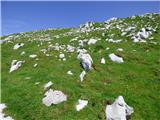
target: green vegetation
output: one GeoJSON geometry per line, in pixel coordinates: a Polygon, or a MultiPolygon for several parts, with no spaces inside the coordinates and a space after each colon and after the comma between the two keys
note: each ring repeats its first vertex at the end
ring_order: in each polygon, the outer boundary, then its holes
{"type": "MultiPolygon", "coordinates": [[[[1,67],[2,71],[1,76],[1,102],[6,104],[8,108],[5,111],[6,114],[11,116],[16,120],[98,120],[100,119],[105,120],[105,109],[107,101],[114,101],[117,96],[121,95],[125,98],[126,103],[134,108],[134,112],[131,118],[133,120],[159,120],[160,116],[159,112],[160,108],[160,37],[160,14],[153,14],[151,17],[155,19],[150,19],[151,14],[142,17],[138,16],[133,19],[131,17],[117,20],[118,21],[123,21],[117,25],[121,25],[130,26],[135,25],[136,27],[135,33],[139,31],[141,28],[146,26],[157,27],[156,31],[149,37],[153,37],[152,40],[148,38],[146,39],[147,43],[133,43],[130,36],[121,36],[120,32],[117,28],[101,30],[94,30],[86,33],[76,32],[77,28],[67,29],[56,29],[42,30],[33,32],[13,34],[9,36],[13,36],[20,35],[14,40],[10,39],[11,42],[3,42],[1,45],[1,67]],[[39,49],[47,49],[49,45],[57,43],[65,45],[70,44],[78,47],[78,40],[87,39],[90,38],[101,39],[94,45],[87,45],[83,48],[87,49],[93,59],[96,70],[90,70],[86,75],[83,82],[80,82],[79,77],[80,74],[83,69],[80,65],[80,61],[78,60],[76,51],[73,53],[67,53],[62,50],[58,51],[54,50],[48,50],[47,53],[53,56],[46,57],[39,49]],[[44,96],[45,91],[42,86],[50,80],[54,83],[51,87],[53,90],[57,89],[63,91],[67,96],[67,101],[59,104],[48,107],[41,103],[44,96]],[[17,70],[9,74],[9,70],[12,60],[25,60],[25,63],[17,70]],[[89,100],[89,105],[79,112],[76,111],[75,106],[79,98],[89,100]],[[111,52],[124,57],[124,64],[118,64],[111,61],[108,56],[111,52]],[[104,40],[107,38],[111,38],[111,34],[115,34],[113,39],[122,39],[123,41],[119,43],[110,43],[104,40]],[[61,61],[55,56],[59,56],[60,51],[66,55],[66,61],[61,61]],[[17,43],[23,43],[25,45],[17,50],[13,50],[13,46],[17,43]],[[38,54],[39,61],[28,57],[32,54],[38,54]],[[106,60],[106,64],[101,64],[100,61],[103,56],[106,60]],[[73,75],[71,76],[67,74],[68,69],[72,71],[73,75]],[[69,41],[77,36],[77,41],[69,42],[69,41]],[[118,48],[123,48],[123,52],[116,51],[118,48]],[[23,51],[27,52],[22,56],[19,54],[23,51]],[[50,40],[50,41],[40,41],[46,38],[50,40]],[[34,68],[33,65],[38,62],[38,66],[34,68]],[[154,44],[149,41],[155,41],[158,44],[154,44]],[[36,82],[40,82],[40,84],[35,85],[36,82]],[[111,48],[106,51],[107,47],[111,48]],[[30,79],[26,79],[26,77],[30,77],[30,79]],[[54,36],[59,35],[59,38],[54,36]]],[[[104,27],[106,23],[96,23],[95,27],[104,27]]],[[[2,39],[9,37],[7,36],[3,36],[2,39]]]]}

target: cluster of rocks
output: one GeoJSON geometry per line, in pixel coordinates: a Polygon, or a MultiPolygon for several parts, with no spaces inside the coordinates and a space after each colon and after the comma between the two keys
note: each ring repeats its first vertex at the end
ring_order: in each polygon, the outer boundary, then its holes
{"type": "Polygon", "coordinates": [[[134,41],[132,42],[146,42],[146,40],[145,39],[149,37],[154,31],[155,33],[155,30],[153,28],[149,27],[145,28],[143,28],[137,33],[130,38],[134,41]]]}

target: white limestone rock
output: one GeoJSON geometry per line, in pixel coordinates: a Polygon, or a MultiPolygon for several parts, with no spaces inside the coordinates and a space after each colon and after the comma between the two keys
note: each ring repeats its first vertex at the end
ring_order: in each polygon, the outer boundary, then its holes
{"type": "Polygon", "coordinates": [[[106,51],[110,49],[108,46],[106,49],[106,51]]]}
{"type": "Polygon", "coordinates": [[[77,52],[78,54],[81,53],[87,53],[87,50],[85,49],[81,49],[77,48],[77,52]]]}
{"type": "Polygon", "coordinates": [[[113,53],[109,55],[109,57],[113,62],[122,63],[124,62],[123,58],[118,56],[113,53]]]}
{"type": "Polygon", "coordinates": [[[134,111],[133,108],[127,105],[122,96],[119,96],[112,105],[107,105],[106,108],[105,112],[106,114],[106,120],[126,120],[126,116],[130,116],[134,111]]]}
{"type": "Polygon", "coordinates": [[[10,116],[6,116],[4,112],[3,114],[3,110],[7,107],[4,103],[1,103],[0,106],[0,120],[15,120],[10,116]]]}
{"type": "Polygon", "coordinates": [[[101,60],[101,64],[105,64],[105,59],[103,57],[101,60]]]}
{"type": "Polygon", "coordinates": [[[39,82],[35,82],[35,85],[39,85],[41,83],[39,82]]]}
{"type": "Polygon", "coordinates": [[[34,59],[35,58],[38,56],[35,54],[31,54],[33,55],[29,55],[29,57],[34,59]]]}
{"type": "Polygon", "coordinates": [[[10,73],[16,70],[20,67],[21,67],[21,65],[26,61],[22,61],[12,60],[12,61],[9,73],[10,73]]]}
{"type": "Polygon", "coordinates": [[[88,39],[83,39],[85,40],[79,40],[78,43],[79,41],[79,46],[83,46],[82,47],[88,44],[88,39]]]}
{"type": "Polygon", "coordinates": [[[45,96],[42,100],[43,104],[45,104],[47,106],[51,106],[53,104],[58,104],[62,102],[67,101],[67,97],[62,91],[56,90],[52,91],[54,90],[50,89],[44,94],[45,96]]]}
{"type": "Polygon", "coordinates": [[[122,52],[124,50],[121,48],[119,48],[115,51],[118,51],[122,52]]]}
{"type": "Polygon", "coordinates": [[[111,43],[119,43],[123,41],[121,40],[115,40],[111,39],[107,39],[105,40],[111,43]]]}
{"type": "Polygon", "coordinates": [[[149,27],[145,28],[143,28],[136,34],[131,37],[131,38],[133,41],[134,42],[146,42],[146,40],[145,39],[149,37],[154,31],[155,33],[155,30],[153,28],[149,27]]]}
{"type": "Polygon", "coordinates": [[[109,23],[117,20],[117,18],[115,17],[113,17],[108,19],[104,22],[106,23],[109,23]]]}
{"type": "Polygon", "coordinates": [[[48,50],[44,49],[39,50],[45,54],[48,52],[46,51],[48,50]]]}
{"type": "Polygon", "coordinates": [[[44,54],[48,57],[52,55],[49,54],[44,54]]]}
{"type": "Polygon", "coordinates": [[[65,58],[65,56],[62,52],[59,56],[60,60],[61,59],[65,58]]]}
{"type": "Polygon", "coordinates": [[[73,75],[72,71],[68,71],[67,74],[69,75],[73,75]]]}
{"type": "Polygon", "coordinates": [[[19,49],[19,48],[24,46],[24,43],[18,43],[14,45],[13,49],[15,50],[19,49]]]}
{"type": "Polygon", "coordinates": [[[79,98],[78,103],[76,106],[76,110],[79,111],[83,109],[83,108],[87,106],[88,102],[89,101],[85,100],[80,99],[79,98]]]}
{"type": "Polygon", "coordinates": [[[81,83],[84,79],[84,75],[85,77],[86,73],[85,71],[82,71],[79,77],[80,77],[80,78],[81,83]]]}
{"type": "Polygon", "coordinates": [[[95,39],[91,39],[88,41],[88,45],[96,44],[97,40],[95,39]]]}
{"type": "Polygon", "coordinates": [[[91,56],[87,53],[79,53],[77,57],[81,62],[82,65],[85,70],[89,70],[92,69],[93,60],[92,60],[91,56]]]}
{"type": "Polygon", "coordinates": [[[44,85],[44,89],[46,89],[50,87],[52,85],[53,85],[52,81],[50,81],[44,85]]]}
{"type": "Polygon", "coordinates": [[[122,31],[121,36],[125,36],[127,33],[128,32],[123,32],[122,31]]]}
{"type": "Polygon", "coordinates": [[[67,45],[67,52],[74,52],[75,48],[73,46],[69,45],[67,45]]]}
{"type": "Polygon", "coordinates": [[[22,51],[20,54],[21,56],[25,54],[25,51],[22,51]]]}
{"type": "Polygon", "coordinates": [[[94,26],[92,25],[95,23],[91,22],[87,22],[84,24],[80,25],[80,27],[78,31],[79,32],[89,32],[93,30],[94,30],[94,26]]]}
{"type": "Polygon", "coordinates": [[[66,58],[61,59],[64,61],[66,61],[66,58]]]}
{"type": "Polygon", "coordinates": [[[33,66],[33,67],[37,67],[38,65],[36,62],[33,66]]]}
{"type": "Polygon", "coordinates": [[[31,77],[26,77],[23,79],[27,80],[31,79],[31,77]]]}

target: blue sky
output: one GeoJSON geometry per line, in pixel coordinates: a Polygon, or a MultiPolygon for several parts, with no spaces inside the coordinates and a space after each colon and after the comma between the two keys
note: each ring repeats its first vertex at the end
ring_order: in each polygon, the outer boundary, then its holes
{"type": "Polygon", "coordinates": [[[76,27],[83,23],[87,22],[88,21],[95,21],[100,22],[104,21],[109,18],[114,17],[126,17],[134,15],[138,15],[142,14],[147,13],[159,12],[160,4],[160,2],[127,2],[128,1],[122,2],[113,2],[109,1],[97,2],[61,2],[56,2],[52,1],[44,2],[36,2],[30,1],[26,2],[18,1],[11,2],[7,1],[8,2],[3,2],[1,3],[2,15],[2,35],[5,35],[13,33],[30,31],[49,28],[70,27],[76,27]]]}

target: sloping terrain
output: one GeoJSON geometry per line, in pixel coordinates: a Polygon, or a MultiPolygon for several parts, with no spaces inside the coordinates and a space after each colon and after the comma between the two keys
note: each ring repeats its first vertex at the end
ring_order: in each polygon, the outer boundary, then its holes
{"type": "Polygon", "coordinates": [[[106,118],[105,113],[106,102],[109,101],[113,102],[117,96],[122,95],[127,103],[134,108],[134,112],[131,117],[132,120],[159,120],[160,118],[159,110],[160,106],[160,27],[160,14],[146,14],[141,16],[134,16],[126,18],[113,18],[102,23],[95,23],[89,22],[77,28],[57,29],[50,29],[23,33],[19,33],[1,37],[4,42],[1,43],[1,102],[7,104],[7,109],[4,110],[5,114],[11,116],[16,120],[97,120],[106,118]],[[50,87],[54,90],[61,90],[67,97],[67,101],[56,105],[52,105],[49,107],[45,106],[42,102],[45,93],[44,86],[49,81],[53,81],[53,85],[50,87]],[[77,57],[77,50],[82,49],[82,48],[86,49],[91,56],[93,60],[94,69],[87,71],[85,78],[81,83],[79,76],[83,69],[77,57]],[[83,99],[88,100],[88,105],[82,110],[78,112],[76,111],[75,106],[79,99],[83,99]],[[15,71],[9,73],[12,60],[18,60],[26,61],[15,71]],[[109,54],[113,53],[123,58],[124,62],[120,64],[110,60],[109,54]],[[14,50],[13,48],[18,43],[25,43],[22,47],[14,50]],[[90,39],[98,40],[95,43],[87,44],[90,39]],[[59,58],[60,53],[65,55],[64,59],[59,58]],[[104,58],[106,62],[105,64],[101,64],[101,59],[104,58]],[[30,58],[29,56],[34,54],[38,56],[35,58],[30,58]],[[72,71],[73,75],[66,74],[69,70],[72,71]],[[117,50],[118,48],[122,48],[122,50],[117,50]],[[147,32],[145,35],[141,34],[147,32]]]}

